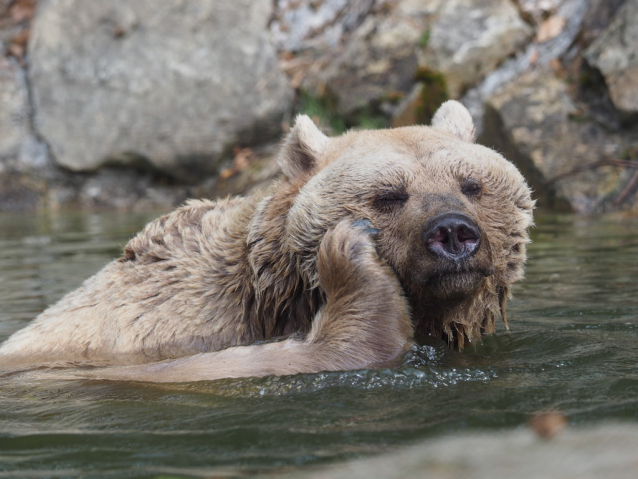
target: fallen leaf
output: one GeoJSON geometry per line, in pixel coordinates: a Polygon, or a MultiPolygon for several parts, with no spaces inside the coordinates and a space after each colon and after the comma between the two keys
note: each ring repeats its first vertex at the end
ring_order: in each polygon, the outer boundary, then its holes
{"type": "Polygon", "coordinates": [[[231,166],[220,171],[219,176],[220,180],[226,180],[245,170],[256,157],[250,148],[245,148],[237,147],[233,149],[233,158],[231,166]]]}
{"type": "Polygon", "coordinates": [[[555,411],[548,411],[539,413],[532,417],[529,422],[531,429],[544,439],[551,439],[561,432],[567,425],[567,419],[562,413],[555,411]]]}
{"type": "Polygon", "coordinates": [[[234,155],[233,162],[233,167],[238,173],[246,169],[254,158],[254,154],[250,148],[235,148],[233,151],[234,155]]]}
{"type": "Polygon", "coordinates": [[[563,30],[566,24],[566,20],[559,16],[555,15],[548,18],[542,22],[537,33],[536,40],[539,43],[543,43],[552,39],[559,35],[563,30]]]}
{"type": "Polygon", "coordinates": [[[35,0],[16,0],[11,6],[9,12],[11,18],[14,22],[19,23],[26,20],[30,20],[34,16],[35,12],[35,0]]]}
{"type": "Polygon", "coordinates": [[[26,49],[30,33],[29,29],[25,28],[16,35],[12,37],[9,43],[8,49],[8,53],[19,60],[23,59],[26,49]]]}

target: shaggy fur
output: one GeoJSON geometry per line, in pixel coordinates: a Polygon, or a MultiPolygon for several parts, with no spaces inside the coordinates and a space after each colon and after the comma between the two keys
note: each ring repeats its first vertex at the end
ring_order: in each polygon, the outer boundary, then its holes
{"type": "Polygon", "coordinates": [[[89,364],[110,366],[93,374],[98,377],[160,381],[181,381],[375,367],[399,361],[415,336],[432,335],[445,338],[460,348],[495,330],[495,320],[502,315],[511,285],[522,277],[533,205],[527,185],[517,169],[494,151],[473,143],[474,127],[466,109],[457,102],[446,102],[435,115],[432,127],[418,126],[387,130],[350,132],[337,138],[326,138],[307,117],[301,115],[282,146],[279,162],[285,175],[265,196],[193,202],[151,223],[125,246],[124,254],[0,346],[0,366],[63,365],[89,364]],[[480,227],[481,245],[476,255],[459,263],[437,258],[426,247],[423,228],[432,217],[447,212],[463,213],[480,227]],[[278,338],[282,341],[263,344],[252,344],[278,338]]]}

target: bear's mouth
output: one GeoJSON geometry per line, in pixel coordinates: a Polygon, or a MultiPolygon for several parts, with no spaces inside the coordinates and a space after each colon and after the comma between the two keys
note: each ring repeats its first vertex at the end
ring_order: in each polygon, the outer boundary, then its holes
{"type": "Polygon", "coordinates": [[[440,299],[450,300],[459,299],[464,299],[474,294],[481,284],[483,279],[486,275],[482,272],[477,270],[471,270],[467,271],[441,272],[430,276],[427,280],[425,285],[430,294],[440,299]]]}
{"type": "Polygon", "coordinates": [[[486,278],[495,274],[495,266],[489,261],[479,261],[476,257],[469,261],[454,262],[438,261],[434,264],[426,264],[424,268],[415,267],[409,271],[409,275],[402,282],[406,291],[411,295],[415,295],[424,299],[428,298],[446,300],[463,300],[475,294],[486,278]]]}
{"type": "Polygon", "coordinates": [[[422,290],[426,295],[435,297],[444,300],[462,300],[474,294],[483,283],[483,279],[493,275],[495,271],[493,265],[484,266],[476,264],[472,265],[465,265],[461,268],[458,264],[453,267],[447,268],[441,265],[425,277],[418,281],[422,290]]]}

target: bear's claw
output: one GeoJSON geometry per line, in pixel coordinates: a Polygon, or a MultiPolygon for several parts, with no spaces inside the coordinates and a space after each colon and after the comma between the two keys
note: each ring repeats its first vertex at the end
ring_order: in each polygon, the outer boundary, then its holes
{"type": "Polygon", "coordinates": [[[366,233],[372,236],[377,236],[380,232],[380,230],[372,226],[372,222],[368,219],[363,218],[353,221],[352,226],[356,228],[360,228],[366,233]]]}

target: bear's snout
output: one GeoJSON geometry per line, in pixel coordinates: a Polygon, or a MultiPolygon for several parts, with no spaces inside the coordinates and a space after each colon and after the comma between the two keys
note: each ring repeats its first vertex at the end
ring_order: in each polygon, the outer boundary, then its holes
{"type": "Polygon", "coordinates": [[[481,235],[478,225],[469,217],[461,213],[454,212],[441,214],[431,219],[426,225],[424,229],[424,239],[426,246],[430,252],[439,257],[455,261],[471,257],[479,250],[481,241],[481,235]]]}

